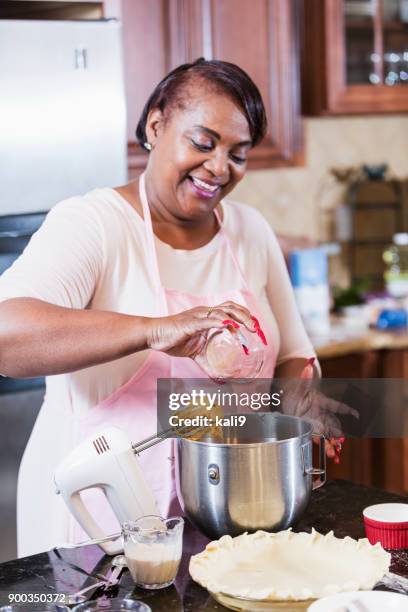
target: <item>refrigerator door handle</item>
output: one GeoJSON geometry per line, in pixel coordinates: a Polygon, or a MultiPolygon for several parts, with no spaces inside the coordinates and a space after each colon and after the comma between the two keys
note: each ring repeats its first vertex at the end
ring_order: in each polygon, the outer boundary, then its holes
{"type": "Polygon", "coordinates": [[[85,70],[87,69],[88,61],[88,56],[87,49],[85,48],[79,47],[81,48],[76,48],[74,52],[74,61],[75,69],[80,70],[85,70]]]}

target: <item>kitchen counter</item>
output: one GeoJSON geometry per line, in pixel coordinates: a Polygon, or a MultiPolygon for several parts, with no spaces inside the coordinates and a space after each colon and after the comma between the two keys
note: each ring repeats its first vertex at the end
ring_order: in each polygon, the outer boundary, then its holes
{"type": "MultiPolygon", "coordinates": [[[[67,562],[75,565],[92,575],[107,572],[110,564],[110,557],[104,556],[98,546],[89,546],[74,550],[61,549],[8,562],[0,565],[0,606],[9,603],[9,593],[46,593],[51,594],[73,592],[92,583],[94,579],[87,576],[71,566],[67,562]]],[[[407,498],[378,489],[359,486],[346,481],[330,481],[323,487],[312,494],[311,502],[306,513],[295,529],[310,531],[312,527],[322,533],[334,530],[335,535],[339,537],[350,536],[354,538],[364,537],[364,528],[361,514],[364,507],[375,503],[407,501],[407,498]]],[[[190,525],[186,525],[183,554],[181,566],[175,585],[164,590],[155,592],[132,588],[131,580],[127,571],[122,578],[118,595],[123,596],[133,591],[133,596],[147,602],[154,612],[175,612],[220,611],[226,609],[213,600],[205,590],[191,580],[188,573],[189,556],[203,550],[208,540],[190,525]]],[[[393,552],[391,570],[408,578],[408,550],[393,552]]],[[[34,610],[34,606],[26,610],[34,610]]]]}
{"type": "Polygon", "coordinates": [[[361,353],[374,350],[395,350],[408,349],[408,330],[402,329],[387,332],[369,328],[368,327],[348,325],[337,318],[333,318],[330,330],[327,334],[322,334],[311,338],[319,359],[326,359],[356,353],[361,353]]]}

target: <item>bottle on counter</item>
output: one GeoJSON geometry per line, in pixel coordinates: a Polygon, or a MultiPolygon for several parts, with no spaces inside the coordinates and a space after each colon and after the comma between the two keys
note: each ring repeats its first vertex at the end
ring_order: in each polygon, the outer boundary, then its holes
{"type": "Polygon", "coordinates": [[[393,243],[383,252],[383,259],[386,265],[386,270],[384,273],[385,286],[388,293],[395,298],[402,298],[408,296],[408,233],[398,233],[393,236],[393,243]]]}
{"type": "Polygon", "coordinates": [[[294,291],[296,301],[307,332],[312,335],[326,334],[330,328],[330,321],[329,317],[330,307],[330,298],[328,278],[328,266],[327,255],[323,247],[307,249],[292,251],[289,256],[289,260],[290,276],[294,291]]]}

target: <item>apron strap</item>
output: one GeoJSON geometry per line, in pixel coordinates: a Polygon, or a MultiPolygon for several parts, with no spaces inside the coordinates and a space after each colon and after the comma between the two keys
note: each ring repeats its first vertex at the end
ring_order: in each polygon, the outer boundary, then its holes
{"type": "Polygon", "coordinates": [[[147,245],[147,261],[150,275],[154,283],[157,298],[159,305],[160,314],[168,315],[168,308],[161,280],[154,240],[154,235],[151,218],[150,209],[148,203],[145,182],[145,173],[143,172],[139,179],[139,196],[142,204],[146,235],[147,245]]]}
{"type": "MultiPolygon", "coordinates": [[[[168,309],[165,294],[161,280],[154,240],[154,235],[151,218],[150,209],[148,204],[145,181],[145,173],[142,173],[139,179],[139,194],[142,205],[146,234],[148,257],[148,264],[155,287],[157,298],[159,302],[160,311],[166,315],[168,314],[168,309]]],[[[235,254],[230,239],[225,230],[218,211],[214,209],[215,216],[219,225],[220,231],[228,249],[229,253],[241,279],[242,286],[249,292],[249,289],[241,267],[235,254]]]]}
{"type": "Polygon", "coordinates": [[[223,238],[227,246],[230,255],[241,279],[242,285],[247,291],[250,291],[247,283],[242,269],[236,256],[230,239],[225,229],[220,216],[219,212],[214,208],[214,213],[218,222],[223,238]]]}

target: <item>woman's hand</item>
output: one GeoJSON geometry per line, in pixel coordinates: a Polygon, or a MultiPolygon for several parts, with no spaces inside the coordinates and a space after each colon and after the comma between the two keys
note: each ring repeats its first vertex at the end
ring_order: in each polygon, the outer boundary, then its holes
{"type": "Polygon", "coordinates": [[[349,414],[358,419],[359,415],[357,411],[348,405],[328,397],[316,389],[310,389],[303,398],[298,407],[298,416],[307,420],[312,424],[314,433],[320,435],[324,435],[326,439],[325,442],[326,455],[336,463],[340,462],[339,456],[344,440],[340,422],[337,415],[345,415],[349,414]]]}
{"type": "Polygon", "coordinates": [[[149,319],[147,325],[147,346],[152,349],[161,351],[173,356],[195,358],[204,348],[207,340],[207,336],[210,329],[227,327],[231,320],[238,325],[243,325],[251,332],[256,332],[256,325],[248,309],[231,301],[228,301],[213,307],[203,306],[196,307],[171,316],[149,319]]]}
{"type": "Polygon", "coordinates": [[[328,397],[318,390],[312,387],[310,380],[292,380],[285,391],[282,402],[282,409],[283,413],[299,417],[306,420],[312,424],[314,433],[320,435],[324,435],[326,439],[325,444],[327,457],[334,459],[338,464],[338,454],[341,449],[341,445],[344,440],[340,422],[337,415],[344,415],[349,414],[358,419],[359,415],[357,411],[348,405],[328,397]]]}

